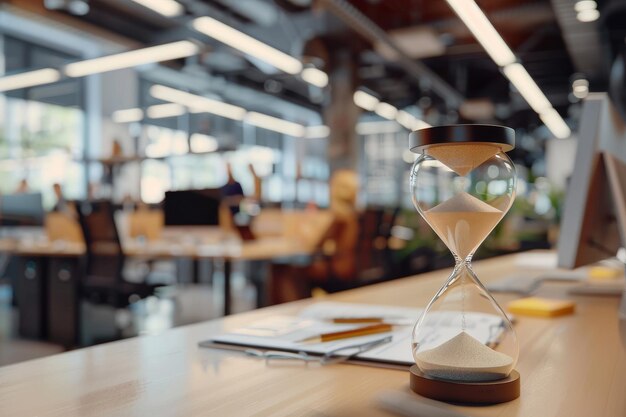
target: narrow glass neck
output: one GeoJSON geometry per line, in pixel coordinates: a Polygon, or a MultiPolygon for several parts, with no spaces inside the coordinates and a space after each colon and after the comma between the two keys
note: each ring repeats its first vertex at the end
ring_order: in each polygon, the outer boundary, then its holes
{"type": "Polygon", "coordinates": [[[469,267],[471,266],[472,256],[473,258],[473,253],[469,255],[464,259],[461,258],[455,254],[453,254],[455,262],[455,268],[457,268],[462,265],[469,267]]]}

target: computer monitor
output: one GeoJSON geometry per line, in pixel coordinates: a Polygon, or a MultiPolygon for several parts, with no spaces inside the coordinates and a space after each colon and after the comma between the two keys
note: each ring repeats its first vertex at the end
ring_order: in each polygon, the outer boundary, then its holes
{"type": "Polygon", "coordinates": [[[609,177],[606,163],[612,170],[626,163],[626,125],[612,104],[607,94],[597,93],[588,95],[583,106],[580,124],[577,152],[565,202],[558,246],[558,263],[560,267],[573,268],[591,263],[614,256],[620,247],[626,245],[626,236],[620,236],[620,231],[626,227],[626,220],[616,208],[620,196],[611,191],[611,181],[620,179],[615,175],[609,177]]]}
{"type": "Polygon", "coordinates": [[[220,190],[216,189],[173,191],[166,192],[163,204],[164,214],[164,222],[165,226],[215,226],[219,225],[220,190]]]}
{"type": "Polygon", "coordinates": [[[0,199],[0,224],[3,226],[43,226],[45,215],[43,206],[41,193],[25,193],[23,194],[3,195],[0,199]]]}
{"type": "MultiPolygon", "coordinates": [[[[577,151],[574,168],[569,186],[565,203],[558,246],[558,263],[560,267],[573,268],[615,256],[621,245],[626,247],[626,125],[612,104],[607,94],[590,94],[584,104],[580,125],[577,151]]],[[[624,289],[618,312],[620,333],[623,345],[626,346],[626,289],[624,289]]]]}

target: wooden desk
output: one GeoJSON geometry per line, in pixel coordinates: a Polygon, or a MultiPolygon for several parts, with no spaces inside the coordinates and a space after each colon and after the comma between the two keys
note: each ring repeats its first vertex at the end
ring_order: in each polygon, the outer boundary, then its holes
{"type": "MultiPolygon", "coordinates": [[[[233,352],[197,348],[197,343],[212,335],[270,314],[295,312],[312,301],[306,300],[171,330],[156,336],[147,336],[98,346],[6,367],[0,369],[0,414],[13,417],[28,416],[238,416],[390,416],[375,407],[373,399],[378,392],[388,389],[408,390],[409,372],[342,364],[323,367],[292,365],[266,366],[264,361],[233,352]]],[[[522,396],[509,403],[486,407],[454,407],[472,416],[615,417],[626,415],[626,355],[618,333],[617,298],[578,298],[576,315],[553,319],[519,317],[516,327],[522,346],[517,368],[522,376],[522,396]]],[[[446,270],[333,295],[328,299],[350,302],[385,303],[406,306],[423,306],[443,282],[450,271],[446,270]]],[[[486,282],[516,271],[512,255],[476,263],[476,272],[486,282]]],[[[506,301],[513,297],[497,297],[506,301]]]]}
{"type": "MultiPolygon", "coordinates": [[[[224,315],[229,315],[231,311],[231,273],[233,261],[255,261],[296,256],[307,256],[312,254],[315,248],[294,238],[278,237],[261,238],[253,241],[243,242],[236,239],[230,239],[224,240],[222,236],[203,229],[194,235],[194,231],[181,228],[171,233],[165,234],[167,239],[140,243],[136,240],[128,240],[124,245],[125,256],[152,259],[162,259],[185,258],[196,260],[205,259],[219,259],[224,261],[224,315]]],[[[72,258],[77,259],[85,253],[85,248],[83,244],[68,242],[47,242],[43,240],[30,239],[25,241],[20,241],[12,239],[0,239],[0,252],[7,252],[22,258],[36,259],[41,266],[37,270],[47,271],[46,260],[56,260],[60,258],[72,258]]],[[[28,336],[37,338],[45,336],[45,331],[28,332],[28,336]]],[[[40,324],[36,324],[32,327],[43,329],[40,324]]],[[[20,303],[28,305],[29,309],[33,302],[20,303]]],[[[29,314],[26,308],[23,313],[29,314]]]]}
{"type": "Polygon", "coordinates": [[[157,259],[181,258],[187,258],[195,260],[208,259],[219,259],[224,261],[224,282],[223,291],[224,307],[223,312],[225,316],[231,314],[231,273],[233,261],[267,261],[278,258],[302,256],[311,256],[316,248],[304,244],[297,239],[284,237],[268,237],[246,242],[239,241],[196,243],[180,243],[173,244],[166,241],[147,242],[143,244],[131,244],[125,245],[125,252],[127,256],[157,259]]]}

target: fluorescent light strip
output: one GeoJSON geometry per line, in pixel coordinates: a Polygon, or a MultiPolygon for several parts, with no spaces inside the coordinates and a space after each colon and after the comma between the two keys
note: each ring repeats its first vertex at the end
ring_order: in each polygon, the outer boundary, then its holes
{"type": "Polygon", "coordinates": [[[413,125],[412,130],[424,129],[425,128],[431,127],[432,126],[428,123],[419,119],[416,119],[413,125]]]}
{"type": "Polygon", "coordinates": [[[305,126],[271,116],[255,112],[248,112],[245,119],[245,122],[253,125],[259,127],[287,135],[297,137],[303,137],[305,134],[305,126]]]}
{"type": "Polygon", "coordinates": [[[549,101],[523,66],[519,63],[515,63],[502,68],[505,75],[515,87],[522,96],[536,113],[540,114],[553,107],[549,101]]]}
{"type": "Polygon", "coordinates": [[[552,108],[539,115],[541,119],[546,126],[552,133],[556,137],[560,139],[568,138],[571,134],[571,130],[565,122],[560,115],[555,109],[552,108]]]}
{"type": "Polygon", "coordinates": [[[397,108],[389,104],[384,102],[381,102],[376,105],[375,109],[375,113],[382,117],[387,119],[390,120],[394,120],[398,112],[397,108]]]}
{"type": "Polygon", "coordinates": [[[161,104],[148,107],[147,112],[146,111],[148,117],[154,119],[180,116],[186,112],[185,107],[177,103],[167,103],[165,104],[161,104]]]}
{"type": "Polygon", "coordinates": [[[119,110],[112,113],[112,120],[117,123],[126,123],[137,122],[142,120],[144,115],[143,110],[139,108],[131,108],[129,109],[119,110]]]}
{"type": "Polygon", "coordinates": [[[190,143],[191,151],[195,153],[202,153],[213,152],[219,149],[219,144],[216,138],[212,136],[197,133],[193,133],[190,138],[190,143]]]}
{"type": "Polygon", "coordinates": [[[589,10],[595,10],[597,9],[597,5],[596,1],[592,0],[581,0],[577,2],[576,2],[574,6],[574,10],[577,12],[581,12],[589,10]]]}
{"type": "Polygon", "coordinates": [[[0,78],[0,92],[9,91],[51,83],[58,81],[61,77],[60,71],[50,68],[42,69],[4,76],[0,78]]]}
{"type": "Polygon", "coordinates": [[[131,0],[162,15],[168,17],[175,17],[183,14],[184,10],[183,6],[179,3],[173,0],[131,0]]]}
{"type": "Polygon", "coordinates": [[[353,100],[356,105],[364,110],[373,111],[380,102],[378,98],[366,92],[361,90],[356,90],[353,95],[353,100]]]}
{"type": "MultiPolygon", "coordinates": [[[[356,90],[353,95],[354,103],[359,107],[368,111],[373,111],[380,116],[389,120],[393,120],[408,130],[414,130],[431,126],[427,123],[418,119],[409,113],[403,110],[399,110],[388,103],[382,102],[376,97],[362,90],[356,90]]],[[[390,133],[400,130],[396,127],[391,129],[389,122],[364,122],[356,126],[358,134],[390,133]],[[385,123],[382,131],[376,126],[369,128],[369,123],[385,123]],[[363,126],[360,128],[357,126],[361,125],[363,126]],[[359,133],[362,131],[367,133],[359,133]]]]}
{"type": "Polygon", "coordinates": [[[396,121],[405,128],[410,131],[428,127],[431,125],[417,118],[404,110],[399,110],[396,117],[396,121]]]}
{"type": "Polygon", "coordinates": [[[318,126],[312,126],[306,127],[305,132],[305,137],[313,139],[314,138],[324,138],[328,137],[330,133],[330,129],[328,126],[324,125],[320,125],[318,126]]]}
{"type": "Polygon", "coordinates": [[[583,10],[577,13],[577,20],[581,22],[586,23],[592,22],[596,20],[600,17],[600,13],[598,10],[594,9],[589,9],[591,10],[583,10]]]}
{"type": "Polygon", "coordinates": [[[446,0],[451,7],[472,33],[476,39],[482,46],[496,64],[502,67],[512,63],[516,61],[515,56],[511,50],[475,2],[474,0],[446,0]]]}
{"type": "Polygon", "coordinates": [[[177,103],[189,107],[192,113],[206,112],[234,120],[241,120],[245,117],[246,111],[244,108],[212,99],[193,94],[161,85],[153,85],[149,91],[152,96],[161,100],[177,103]]]}
{"type": "Polygon", "coordinates": [[[328,75],[325,72],[313,67],[309,67],[302,70],[301,75],[302,79],[308,83],[318,87],[323,88],[327,86],[329,81],[328,75]]]}
{"type": "Polygon", "coordinates": [[[302,70],[302,63],[297,59],[252,37],[210,17],[204,16],[194,20],[192,24],[196,30],[225,44],[244,53],[261,60],[289,74],[299,74],[302,70]]]}
{"type": "Polygon", "coordinates": [[[398,123],[390,121],[380,121],[378,122],[361,122],[356,124],[356,130],[357,134],[362,135],[384,134],[389,133],[395,133],[400,131],[401,127],[398,123]]]}
{"type": "MultiPolygon", "coordinates": [[[[502,67],[504,74],[536,113],[538,113],[541,119],[551,132],[558,138],[564,138],[570,136],[571,132],[567,125],[532,78],[521,64],[516,62],[515,56],[474,0],[446,0],[451,7],[498,66],[502,67]]],[[[581,11],[584,19],[596,20],[598,16],[593,13],[597,5],[592,1],[581,1],[576,4],[576,9],[579,13],[577,17],[581,21],[581,11]],[[586,17],[585,12],[592,12],[586,17]]]]}
{"type": "Polygon", "coordinates": [[[65,73],[71,77],[81,77],[89,75],[138,66],[142,65],[191,56],[198,53],[199,47],[194,43],[190,41],[180,41],[171,43],[150,47],[135,50],[69,64],[65,68],[65,73]]]}
{"type": "MultiPolygon", "coordinates": [[[[160,85],[154,85],[149,90],[151,95],[156,98],[185,106],[193,113],[206,112],[220,116],[236,120],[245,120],[245,122],[255,126],[295,137],[302,137],[307,136],[305,126],[268,115],[255,112],[248,112],[243,108],[219,101],[189,93],[183,91],[160,85]]],[[[309,133],[316,135],[327,132],[327,126],[315,126],[310,128],[309,133]]]]}
{"type": "Polygon", "coordinates": [[[399,110],[396,117],[396,121],[404,127],[409,130],[412,130],[413,128],[414,123],[416,119],[414,116],[407,112],[403,110],[399,110]]]}

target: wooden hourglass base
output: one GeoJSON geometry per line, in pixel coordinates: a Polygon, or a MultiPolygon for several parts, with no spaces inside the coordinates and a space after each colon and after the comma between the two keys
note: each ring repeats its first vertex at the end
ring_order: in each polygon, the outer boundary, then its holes
{"type": "Polygon", "coordinates": [[[422,396],[441,401],[455,403],[478,404],[493,404],[507,402],[518,398],[520,394],[520,374],[514,369],[507,378],[494,381],[476,382],[458,382],[435,379],[427,376],[420,371],[416,364],[410,368],[410,386],[413,391],[422,396]]]}

